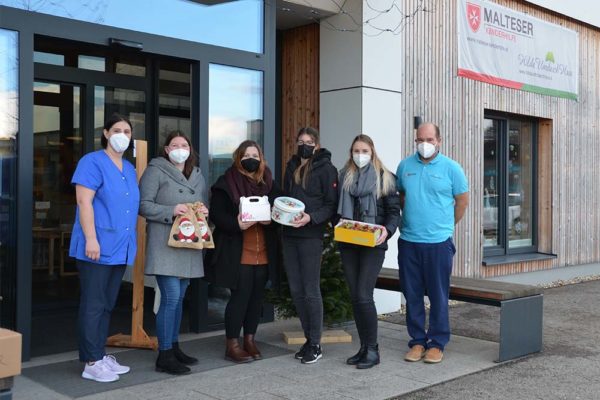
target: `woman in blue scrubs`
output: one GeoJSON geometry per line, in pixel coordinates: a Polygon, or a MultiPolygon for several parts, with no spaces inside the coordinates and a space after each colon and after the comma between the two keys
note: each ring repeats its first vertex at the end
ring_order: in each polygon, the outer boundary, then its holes
{"type": "Polygon", "coordinates": [[[80,159],[72,179],[76,189],[77,210],[70,246],[70,257],[75,257],[80,279],[79,338],[79,359],[86,363],[81,377],[99,382],[112,382],[119,379],[119,375],[129,372],[129,367],[120,365],[112,355],[106,355],[105,350],[111,312],[114,307],[126,266],[133,265],[136,253],[136,223],[140,198],[134,166],[122,157],[125,151],[133,148],[131,123],[123,116],[114,113],[105,123],[101,142],[103,149],[89,153],[80,159]]]}

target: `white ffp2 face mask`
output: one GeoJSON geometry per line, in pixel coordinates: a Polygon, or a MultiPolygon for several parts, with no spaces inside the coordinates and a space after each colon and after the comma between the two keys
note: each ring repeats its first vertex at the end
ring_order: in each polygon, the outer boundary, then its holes
{"type": "Polygon", "coordinates": [[[175,149],[170,151],[168,154],[169,159],[174,163],[176,164],[180,164],[185,162],[188,158],[190,154],[190,151],[186,149],[178,148],[180,149],[175,149]]]}
{"type": "Polygon", "coordinates": [[[110,144],[113,149],[118,153],[123,153],[129,146],[130,142],[130,138],[124,133],[117,133],[110,136],[109,141],[110,144]]]}
{"type": "Polygon", "coordinates": [[[368,154],[353,154],[353,159],[354,163],[359,167],[357,168],[362,168],[367,165],[371,160],[371,156],[368,154]]]}
{"type": "Polygon", "coordinates": [[[427,142],[422,142],[424,143],[419,143],[417,146],[417,150],[420,155],[425,159],[427,159],[431,157],[435,154],[436,150],[436,146],[432,144],[427,142]]]}

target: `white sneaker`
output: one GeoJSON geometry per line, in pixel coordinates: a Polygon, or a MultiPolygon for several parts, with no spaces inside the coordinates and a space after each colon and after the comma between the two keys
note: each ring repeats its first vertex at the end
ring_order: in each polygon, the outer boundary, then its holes
{"type": "Polygon", "coordinates": [[[117,362],[115,357],[111,355],[105,355],[102,360],[105,365],[113,372],[119,375],[128,373],[130,371],[130,367],[128,366],[124,366],[120,364],[117,362]]]}
{"type": "Polygon", "coordinates": [[[99,382],[113,382],[119,380],[119,375],[112,371],[102,360],[98,360],[92,365],[86,364],[82,376],[83,378],[93,380],[99,382]]]}

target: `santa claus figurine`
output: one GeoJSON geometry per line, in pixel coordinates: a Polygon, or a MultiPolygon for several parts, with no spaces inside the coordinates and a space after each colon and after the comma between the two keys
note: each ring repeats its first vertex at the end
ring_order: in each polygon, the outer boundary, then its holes
{"type": "Polygon", "coordinates": [[[195,228],[189,218],[184,217],[180,219],[179,228],[179,232],[173,235],[173,238],[181,242],[187,242],[189,243],[194,242],[198,242],[199,240],[198,236],[196,235],[195,228]]]}

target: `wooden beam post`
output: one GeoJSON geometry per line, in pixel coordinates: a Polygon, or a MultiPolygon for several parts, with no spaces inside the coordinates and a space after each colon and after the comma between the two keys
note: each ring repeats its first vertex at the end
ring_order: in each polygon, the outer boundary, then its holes
{"type": "MultiPolygon", "coordinates": [[[[157,338],[148,336],[143,327],[144,297],[144,275],[146,240],[146,220],[138,215],[137,226],[137,253],[133,269],[133,285],[132,318],[131,335],[127,335],[120,333],[109,337],[107,341],[107,346],[120,347],[130,347],[135,348],[158,349],[158,343],[157,338]]],[[[138,183],[147,165],[148,159],[147,142],[142,140],[135,140],[136,158],[136,171],[138,183]]]]}

